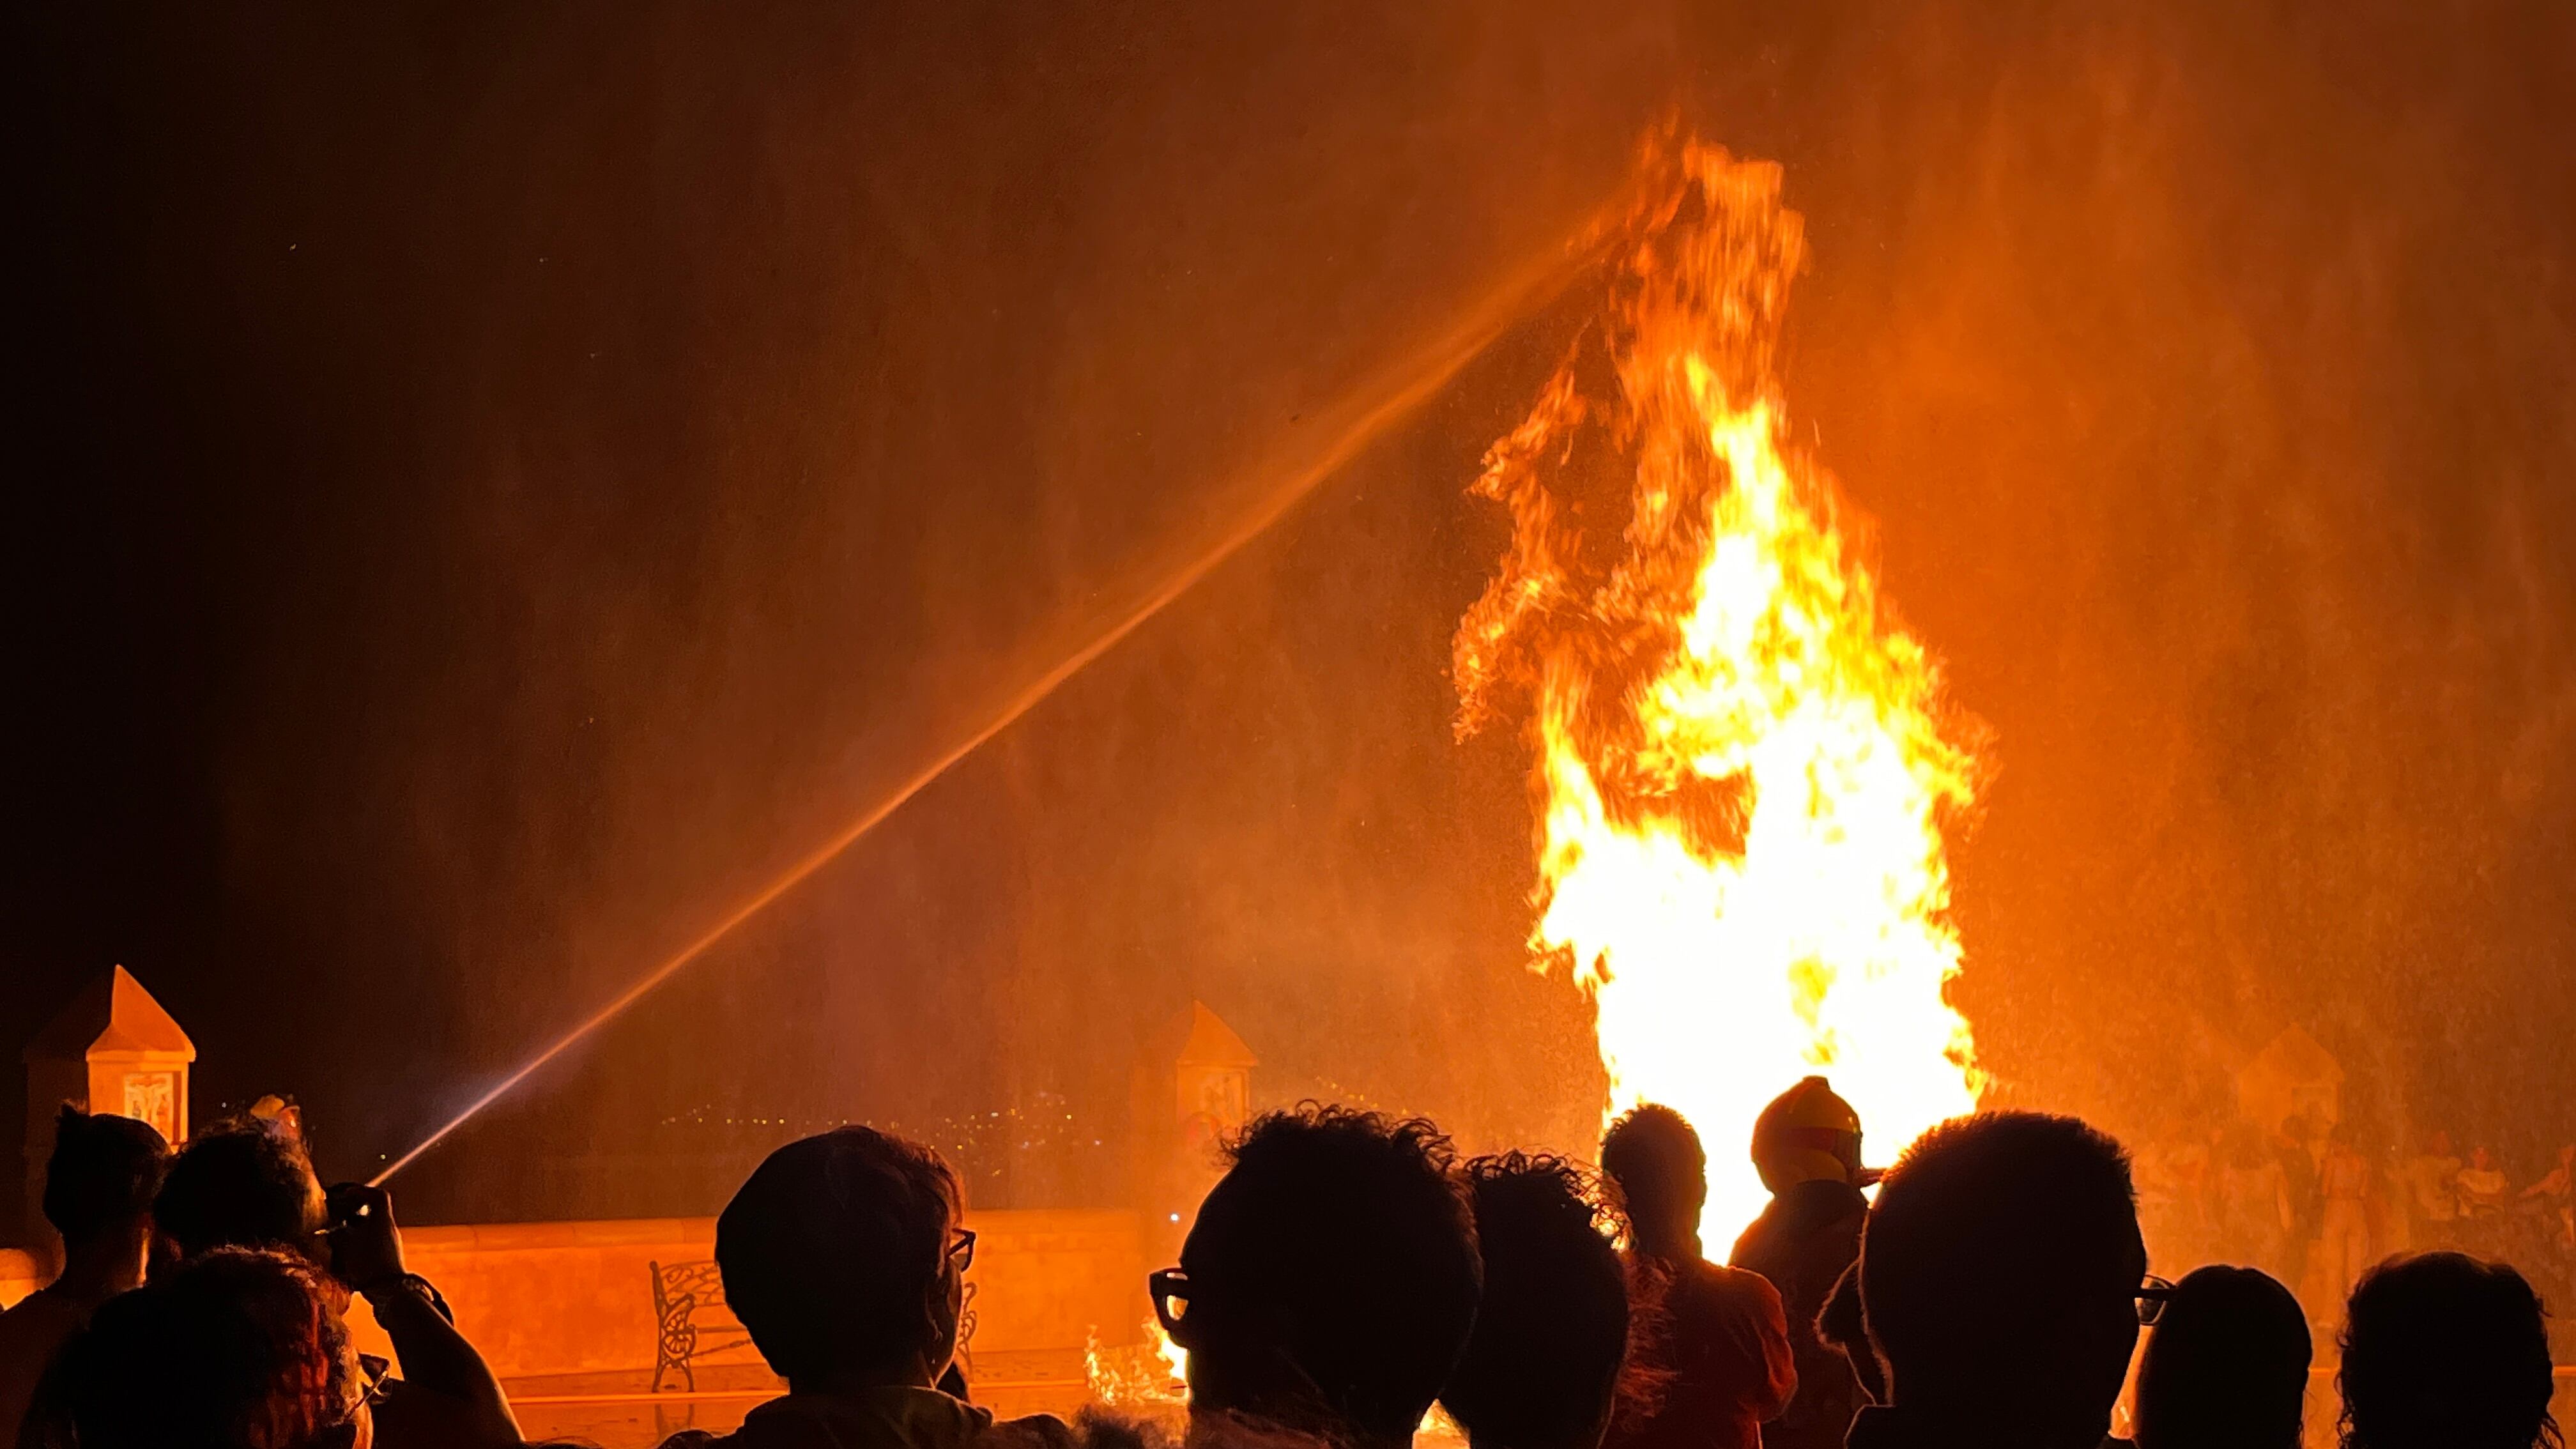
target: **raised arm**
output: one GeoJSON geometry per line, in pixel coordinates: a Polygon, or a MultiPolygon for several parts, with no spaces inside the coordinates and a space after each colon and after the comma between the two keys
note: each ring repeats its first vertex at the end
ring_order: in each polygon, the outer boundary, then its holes
{"type": "Polygon", "coordinates": [[[516,1446],[522,1441],[505,1393],[480,1354],[454,1324],[443,1301],[429,1281],[407,1270],[388,1194],[381,1189],[346,1183],[329,1190],[333,1270],[363,1297],[393,1344],[407,1391],[386,1403],[381,1417],[387,1438],[403,1438],[401,1420],[413,1417],[435,1424],[438,1440],[480,1446],[516,1446]],[[407,1404],[402,1401],[423,1394],[435,1396],[435,1403],[407,1404]]]}

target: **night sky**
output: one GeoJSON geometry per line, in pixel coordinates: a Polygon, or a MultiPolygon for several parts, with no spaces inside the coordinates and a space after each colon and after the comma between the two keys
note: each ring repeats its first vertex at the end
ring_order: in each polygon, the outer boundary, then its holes
{"type": "MultiPolygon", "coordinates": [[[[1262,1094],[1331,1093],[1436,1113],[1473,1140],[1582,1141],[1600,1092],[1579,1000],[1522,969],[1530,831],[1515,740],[1451,741],[1447,634],[1500,550],[1504,526],[1462,490],[1589,305],[1583,282],[1531,297],[1659,115],[1784,166],[1816,259],[1792,309],[1789,393],[1902,612],[1993,738],[1994,780],[1956,850],[1966,1008],[2004,1099],[2081,1109],[2134,1134],[2223,1110],[2233,1064],[2295,1022],[2344,1058],[2363,1114],[2388,1136],[2439,1123],[2529,1160],[2576,1127],[2563,1040],[2576,1024],[2576,414],[2576,18],[2550,4],[2160,7],[1964,1],[1926,6],[1373,7],[640,6],[244,12],[21,6],[0,39],[10,160],[6,770],[0,825],[0,1019],[19,1040],[110,962],[130,966],[198,1040],[197,1112],[277,1089],[306,1102],[327,1173],[362,1174],[704,927],[1259,505],[1362,440],[1277,526],[772,911],[400,1181],[412,1220],[712,1211],[743,1153],[807,1123],[862,1117],[942,1132],[974,1112],[1058,1113],[1114,1142],[1136,1042],[1197,995],[1263,1053],[1262,1094]],[[1424,404],[1361,440],[1358,418],[1436,374],[1424,404]]],[[[1079,1153],[991,1188],[1028,1201],[1109,1191],[1079,1153]]]]}

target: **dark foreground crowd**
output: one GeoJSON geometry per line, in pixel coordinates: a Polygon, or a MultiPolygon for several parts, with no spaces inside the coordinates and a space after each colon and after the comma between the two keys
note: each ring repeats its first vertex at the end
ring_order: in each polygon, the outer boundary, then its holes
{"type": "MultiPolygon", "coordinates": [[[[1991,1112],[1934,1128],[1880,1178],[1858,1167],[1857,1123],[1781,1127],[1762,1169],[1776,1197],[1723,1267],[1705,1260],[1697,1235],[1706,1161],[1687,1123],[1661,1107],[1623,1117],[1603,1143],[1600,1181],[1560,1159],[1514,1153],[1462,1161],[1432,1124],[1313,1104],[1259,1118],[1236,1138],[1174,1266],[1150,1275],[1154,1311],[1189,1356],[1187,1443],[1212,1449],[1392,1449],[1409,1444],[1437,1402],[1477,1449],[2094,1448],[2105,1443],[2142,1330],[2132,1433],[2142,1449],[2297,1446],[2312,1345],[2299,1304],[2257,1269],[2205,1267],[2173,1285],[2149,1277],[2128,1160],[2118,1144],[2071,1117],[1991,1112]]],[[[410,1272],[383,1192],[319,1186],[295,1135],[255,1121],[202,1133],[175,1155],[140,1122],[65,1112],[42,1205],[68,1249],[61,1278],[0,1318],[0,1444],[14,1425],[20,1449],[517,1449],[523,1442],[504,1392],[430,1283],[410,1272]],[[343,1316],[362,1297],[395,1346],[401,1376],[357,1354],[343,1316]]],[[[735,1435],[680,1434],[665,1449],[1150,1449],[1169,1431],[1105,1414],[1001,1420],[972,1402],[952,1363],[974,1243],[952,1170],[929,1148],[853,1126],[783,1146],[754,1171],[719,1219],[715,1251],[729,1303],[789,1392],[753,1410],[735,1435]]],[[[2550,1357],[2540,1300],[2512,1268],[2445,1251],[2383,1262],[2361,1277],[2341,1324],[2341,1442],[2356,1449],[2556,1449],[2550,1357]]]]}

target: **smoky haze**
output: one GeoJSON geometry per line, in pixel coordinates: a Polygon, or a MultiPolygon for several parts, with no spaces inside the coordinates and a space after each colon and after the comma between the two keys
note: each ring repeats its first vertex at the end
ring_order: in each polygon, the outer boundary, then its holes
{"type": "Polygon", "coordinates": [[[199,1114],[269,1089],[304,1098],[330,1171],[363,1173],[727,911],[1136,598],[1354,439],[1378,401],[1435,377],[1441,385],[1197,587],[821,873],[401,1179],[415,1219],[709,1211],[763,1141],[848,1116],[954,1138],[983,1112],[1065,1139],[982,1172],[987,1201],[1109,1198],[1130,1057],[1154,1023],[1201,997],[1263,1054],[1262,1097],[1321,1093],[1434,1112],[1476,1140],[1583,1140],[1601,1091],[1579,1000],[1520,969],[1532,865],[1521,747],[1507,731],[1453,744],[1447,637],[1505,536],[1462,488],[1584,315],[1586,289],[1542,290],[1658,115],[1782,164],[1816,256],[1790,311],[1789,405],[1869,531],[1888,592],[1992,734],[1995,777],[1955,853],[1967,1010],[2003,1097],[2089,1111],[2132,1133],[2226,1108],[2229,1070],[2291,1022],[2336,1050],[2384,1131],[2438,1122],[2536,1154],[2565,1081],[2575,687],[2570,316],[2572,21],[2548,6],[2168,9],[1966,4],[1907,7],[1318,7],[559,9],[541,13],[139,16],[54,8],[14,20],[28,380],[13,400],[8,640],[16,675],[0,1005],[27,1033],[92,970],[122,959],[197,1035],[199,1114]]]}

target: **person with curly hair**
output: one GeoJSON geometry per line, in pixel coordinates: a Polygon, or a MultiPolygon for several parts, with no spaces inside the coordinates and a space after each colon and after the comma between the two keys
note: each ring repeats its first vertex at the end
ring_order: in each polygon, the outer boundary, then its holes
{"type": "Polygon", "coordinates": [[[2341,1444],[2347,1449],[2556,1449],[2564,1442],[2549,1408],[2554,1385],[2544,1306],[2527,1280],[2512,1267],[2453,1252],[2433,1252],[2384,1262],[2365,1274],[2350,1296],[2341,1341],[2341,1444]]]}
{"type": "Polygon", "coordinates": [[[1482,1255],[1485,1288],[1467,1347],[1440,1398],[1474,1449],[1596,1449],[1605,1434],[1626,1355],[1629,1319],[1625,1273],[1584,1173],[1561,1158],[1512,1152],[1472,1159],[1464,1169],[1482,1255]]]}
{"type": "MultiPolygon", "coordinates": [[[[277,1250],[224,1247],[211,1250],[102,1305],[85,1330],[68,1344],[50,1372],[23,1443],[75,1449],[360,1449],[374,1442],[367,1383],[328,1277],[307,1259],[277,1250]]],[[[457,1439],[458,1449],[480,1449],[474,1441],[457,1439]]]]}
{"type": "Polygon", "coordinates": [[[171,1164],[153,1207],[157,1229],[179,1259],[193,1258],[218,1247],[273,1248],[299,1254],[318,1264],[328,1262],[326,1196],[301,1139],[272,1121],[245,1117],[210,1124],[187,1141],[171,1164]]]}
{"type": "Polygon", "coordinates": [[[1430,1122],[1313,1103],[1257,1117],[1227,1146],[1228,1169],[1202,1202],[1176,1267],[1151,1274],[1148,1287],[1166,1331],[1187,1351],[1192,1438],[1304,1435],[1375,1449],[1407,1445],[1462,1356],[1477,1314],[1483,1278],[1474,1224],[1450,1140],[1430,1122]]]}

